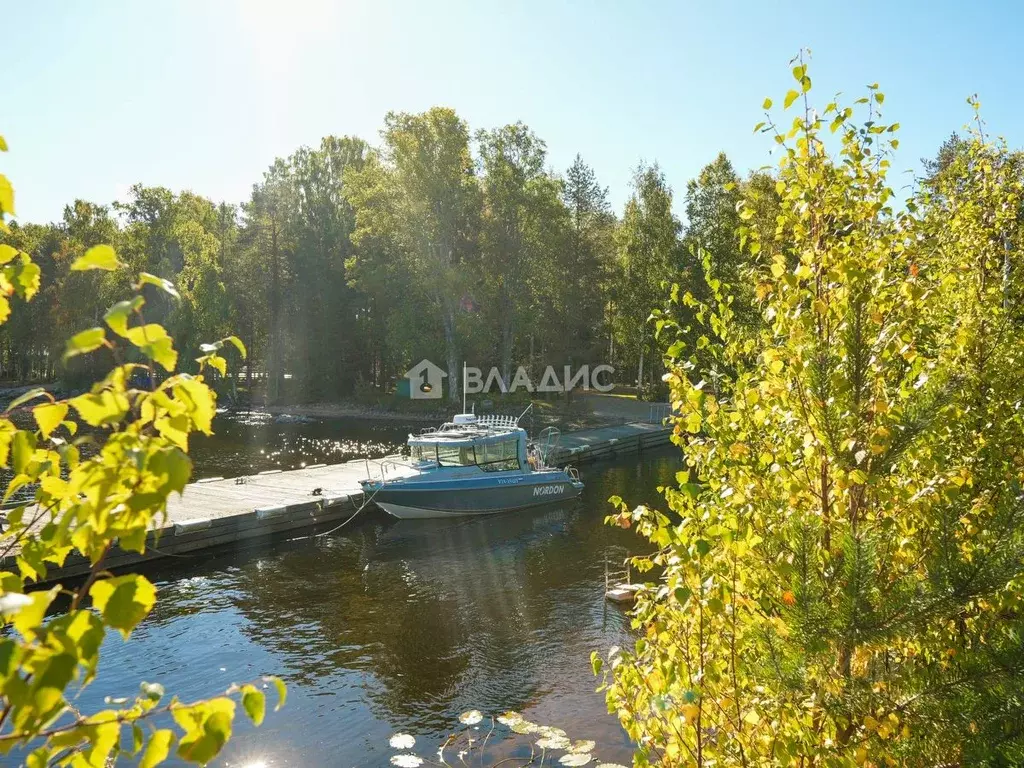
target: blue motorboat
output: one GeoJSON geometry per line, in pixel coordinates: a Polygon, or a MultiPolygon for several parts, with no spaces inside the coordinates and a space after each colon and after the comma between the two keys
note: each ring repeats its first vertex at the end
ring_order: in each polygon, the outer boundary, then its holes
{"type": "Polygon", "coordinates": [[[408,440],[409,457],[401,462],[391,460],[380,465],[382,476],[361,481],[363,492],[381,508],[399,519],[455,517],[503,512],[574,499],[581,493],[583,486],[575,469],[550,467],[545,462],[551,451],[529,442],[526,431],[518,426],[517,418],[501,416],[478,416],[470,413],[455,416],[452,421],[410,436],[408,440]]]}

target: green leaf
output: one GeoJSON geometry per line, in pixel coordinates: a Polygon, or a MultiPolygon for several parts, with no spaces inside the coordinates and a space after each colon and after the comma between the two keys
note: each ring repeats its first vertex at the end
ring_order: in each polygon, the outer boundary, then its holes
{"type": "Polygon", "coordinates": [[[112,271],[123,265],[117,259],[115,251],[111,246],[103,244],[95,246],[87,250],[85,254],[74,261],[71,266],[71,271],[78,271],[97,270],[112,271]]]}
{"type": "Polygon", "coordinates": [[[153,733],[140,760],[139,768],[153,768],[163,762],[168,757],[170,749],[174,741],[174,732],[168,729],[160,729],[153,733]]]}
{"type": "Polygon", "coordinates": [[[798,97],[799,93],[795,90],[789,90],[786,95],[784,102],[784,108],[788,109],[798,97]]]}
{"type": "Polygon", "coordinates": [[[75,397],[68,401],[86,423],[95,427],[114,424],[122,420],[130,408],[130,404],[125,394],[107,389],[95,394],[89,393],[75,397]]]}
{"type": "Polygon", "coordinates": [[[247,350],[244,344],[237,336],[232,335],[225,338],[224,340],[234,345],[243,359],[247,357],[247,350]]]}
{"type": "Polygon", "coordinates": [[[57,428],[64,419],[70,406],[65,402],[51,403],[39,405],[33,408],[33,416],[38,426],[44,437],[48,438],[53,431],[57,428]]]}
{"type": "Polygon", "coordinates": [[[599,674],[603,667],[603,660],[600,656],[597,651],[592,651],[590,658],[591,662],[592,671],[595,676],[599,674]]]}
{"type": "Polygon", "coordinates": [[[266,676],[262,678],[264,682],[272,683],[275,687],[278,697],[278,702],[274,709],[275,712],[279,710],[285,705],[287,696],[287,690],[283,681],[278,676],[266,676]]]}
{"type": "Polygon", "coordinates": [[[100,327],[94,327],[80,332],[67,341],[63,360],[67,360],[75,356],[93,351],[99,347],[104,346],[106,340],[104,328],[100,327]]]}
{"type": "Polygon", "coordinates": [[[242,686],[242,703],[246,713],[255,725],[258,726],[262,724],[265,714],[265,697],[263,693],[250,684],[242,686]]]}
{"type": "Polygon", "coordinates": [[[144,305],[144,298],[141,296],[137,296],[130,300],[120,301],[111,306],[104,315],[104,320],[113,331],[122,337],[126,337],[128,333],[128,320],[130,316],[144,305]]]}
{"type": "Polygon", "coordinates": [[[19,256],[21,252],[15,248],[7,244],[0,244],[0,265],[7,264],[19,256]]]}
{"type": "Polygon", "coordinates": [[[138,573],[100,580],[93,584],[90,591],[94,606],[100,611],[107,625],[119,630],[126,640],[134,628],[151,611],[156,599],[156,589],[150,581],[138,573]]]}
{"type": "Polygon", "coordinates": [[[145,735],[143,729],[136,723],[132,723],[132,746],[130,752],[132,756],[136,755],[143,748],[145,741],[144,737],[145,735]]]}
{"type": "Polygon", "coordinates": [[[206,434],[212,434],[212,420],[216,411],[216,403],[213,391],[201,381],[190,377],[182,376],[175,384],[173,388],[175,398],[186,404],[188,414],[195,424],[196,428],[206,434]]]}
{"type": "Polygon", "coordinates": [[[687,414],[685,421],[685,427],[688,433],[695,434],[700,432],[702,421],[701,414],[695,411],[687,414]]]}
{"type": "Polygon", "coordinates": [[[27,301],[31,300],[39,290],[41,282],[41,268],[29,259],[27,254],[22,254],[22,263],[5,267],[4,273],[14,285],[18,294],[27,301]]]}
{"type": "Polygon", "coordinates": [[[208,365],[218,371],[222,376],[226,376],[227,372],[227,364],[224,358],[215,354],[209,354],[197,358],[196,361],[200,363],[201,366],[208,365]]]}
{"type": "Polygon", "coordinates": [[[146,284],[153,285],[174,298],[180,299],[180,295],[171,281],[159,277],[146,272],[139,273],[139,280],[138,285],[141,286],[146,284]]]}
{"type": "Polygon", "coordinates": [[[202,764],[208,763],[217,756],[230,736],[235,704],[232,699],[218,698],[195,705],[175,707],[172,711],[175,721],[185,732],[180,741],[177,751],[178,756],[186,760],[202,764]]]}
{"type": "Polygon", "coordinates": [[[41,626],[46,613],[50,605],[60,591],[60,587],[56,586],[47,591],[37,591],[28,595],[31,601],[12,613],[4,615],[8,617],[13,616],[12,625],[28,642],[35,638],[36,632],[41,626]]]}
{"type": "Polygon", "coordinates": [[[16,398],[8,405],[7,410],[12,411],[25,403],[42,396],[46,396],[47,394],[46,390],[41,387],[36,387],[24,393],[16,398]]]}
{"type": "Polygon", "coordinates": [[[155,323],[149,323],[129,329],[125,334],[130,342],[139,347],[152,344],[160,339],[169,338],[169,335],[164,327],[155,323]]]}
{"type": "Polygon", "coordinates": [[[171,447],[159,451],[151,455],[146,469],[162,480],[161,489],[168,494],[175,492],[181,493],[191,477],[192,464],[191,460],[185,452],[179,448],[171,447]]]}
{"type": "Polygon", "coordinates": [[[20,474],[24,473],[32,459],[33,454],[36,448],[36,435],[32,432],[25,430],[20,430],[14,434],[11,449],[11,467],[15,474],[20,474]]]}
{"type": "Polygon", "coordinates": [[[173,341],[165,329],[159,324],[152,323],[128,329],[125,336],[146,355],[163,367],[169,372],[173,372],[177,362],[177,353],[173,347],[173,341]]]}

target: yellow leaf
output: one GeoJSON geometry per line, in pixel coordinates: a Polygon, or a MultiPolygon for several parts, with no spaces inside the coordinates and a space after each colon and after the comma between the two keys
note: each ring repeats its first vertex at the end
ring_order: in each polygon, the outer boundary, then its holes
{"type": "Polygon", "coordinates": [[[106,624],[119,630],[126,639],[136,625],[149,613],[155,603],[156,597],[156,587],[147,579],[138,573],[100,580],[93,584],[89,593],[93,601],[93,605],[100,611],[106,624]]]}
{"type": "Polygon", "coordinates": [[[97,394],[88,393],[72,398],[69,402],[76,410],[82,419],[91,426],[97,427],[116,423],[121,421],[128,412],[130,404],[124,393],[104,390],[97,394]]]}
{"type": "Polygon", "coordinates": [[[69,408],[67,402],[58,402],[39,405],[33,408],[33,416],[43,436],[48,438],[53,431],[60,425],[67,413],[69,408]]]}
{"type": "Polygon", "coordinates": [[[4,213],[11,215],[15,214],[14,205],[14,191],[12,186],[6,176],[0,173],[0,219],[4,213]]]}
{"type": "Polygon", "coordinates": [[[7,244],[0,244],[0,265],[9,263],[10,262],[19,255],[19,251],[13,247],[7,244]]]}
{"type": "Polygon", "coordinates": [[[104,244],[95,246],[87,250],[85,254],[74,261],[70,267],[71,271],[84,271],[97,269],[111,272],[121,266],[112,247],[104,244]]]}
{"type": "Polygon", "coordinates": [[[213,391],[198,379],[183,376],[174,385],[175,398],[187,405],[187,412],[197,429],[207,434],[212,434],[212,422],[216,409],[215,397],[213,391]]]}
{"type": "Polygon", "coordinates": [[[162,729],[156,731],[151,737],[142,756],[141,760],[139,764],[139,768],[153,768],[164,761],[167,758],[174,739],[174,735],[172,731],[168,729],[162,729]]]}

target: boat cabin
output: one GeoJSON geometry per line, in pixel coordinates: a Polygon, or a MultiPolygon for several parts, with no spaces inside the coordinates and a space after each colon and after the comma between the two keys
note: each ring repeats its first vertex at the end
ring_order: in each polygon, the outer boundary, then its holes
{"type": "Polygon", "coordinates": [[[430,429],[409,437],[408,444],[412,460],[442,467],[476,467],[485,472],[529,471],[535,462],[528,456],[526,431],[517,426],[515,421],[507,417],[477,417],[472,414],[461,414],[454,417],[453,421],[435,429],[430,429]]]}

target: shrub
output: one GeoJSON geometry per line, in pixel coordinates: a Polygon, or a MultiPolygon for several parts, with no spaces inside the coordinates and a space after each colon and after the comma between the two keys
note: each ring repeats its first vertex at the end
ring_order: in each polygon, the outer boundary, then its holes
{"type": "Polygon", "coordinates": [[[671,765],[1007,765],[1024,761],[1021,588],[1024,575],[1024,424],[1021,399],[1024,359],[1021,317],[1021,167],[1019,158],[985,136],[981,119],[953,162],[900,207],[885,180],[898,126],[881,121],[882,93],[874,86],[850,108],[832,101],[819,113],[809,104],[810,79],[802,59],[794,61],[795,88],[785,95],[784,108],[798,107],[791,126],[768,118],[757,128],[775,139],[782,153],[775,186],[783,205],[775,230],[750,225],[750,206],[741,206],[741,238],[750,255],[764,326],[750,331],[736,324],[726,285],[714,284],[715,298],[703,305],[677,286],[672,295],[692,312],[701,334],[700,353],[685,347],[686,330],[665,320],[661,332],[679,334],[667,361],[677,443],[684,447],[688,467],[664,496],[674,515],[621,505],[609,521],[634,526],[657,547],[635,566],[662,569],[662,578],[639,595],[633,622],[640,635],[633,649],[616,654],[606,674],[608,705],[639,745],[638,762],[671,765]]]}

